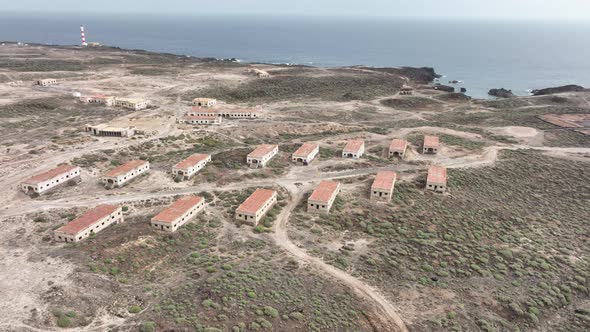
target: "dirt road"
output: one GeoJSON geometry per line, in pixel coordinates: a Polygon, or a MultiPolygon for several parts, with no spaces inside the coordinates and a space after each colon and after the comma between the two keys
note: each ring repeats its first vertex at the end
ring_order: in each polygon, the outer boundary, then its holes
{"type": "Polygon", "coordinates": [[[404,332],[408,330],[398,313],[396,309],[385,297],[372,287],[342,270],[326,263],[322,259],[311,256],[304,250],[300,248],[291,241],[288,235],[287,228],[287,224],[291,213],[302,199],[304,194],[311,186],[302,186],[298,188],[294,185],[286,187],[290,194],[288,205],[283,209],[278,217],[278,221],[275,225],[275,231],[271,235],[277,245],[287,251],[303,265],[310,265],[319,270],[324,272],[348,286],[359,296],[371,304],[377,316],[369,318],[376,331],[404,332]]]}

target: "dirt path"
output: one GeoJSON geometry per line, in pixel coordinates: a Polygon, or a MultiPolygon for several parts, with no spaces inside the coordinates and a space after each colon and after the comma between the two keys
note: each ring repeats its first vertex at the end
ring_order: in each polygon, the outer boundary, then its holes
{"type": "MultiPolygon", "coordinates": [[[[220,186],[215,183],[206,183],[190,187],[151,192],[147,191],[141,192],[123,189],[107,196],[102,192],[76,197],[70,197],[51,200],[15,200],[1,212],[3,217],[22,215],[29,213],[49,210],[110,203],[115,204],[208,191],[229,191],[253,187],[278,185],[286,188],[290,196],[287,205],[279,215],[274,234],[269,235],[277,244],[304,265],[309,265],[348,286],[361,298],[373,307],[373,315],[369,317],[376,331],[408,331],[394,305],[376,289],[362,281],[310,254],[289,239],[287,226],[290,215],[302,199],[305,192],[310,189],[321,180],[346,178],[372,174],[380,170],[392,170],[397,171],[426,169],[427,165],[390,165],[382,167],[363,168],[331,172],[321,172],[320,169],[328,164],[340,162],[337,159],[324,162],[318,162],[309,167],[292,167],[289,173],[278,179],[252,179],[220,186]]],[[[497,160],[499,150],[533,149],[549,153],[557,153],[570,155],[583,154],[590,154],[590,148],[531,147],[526,145],[504,145],[487,147],[479,154],[452,159],[446,158],[435,161],[449,168],[476,167],[491,165],[497,160]]],[[[27,331],[39,331],[26,325],[20,326],[12,326],[27,331]]],[[[0,325],[0,332],[4,326],[0,325]]],[[[95,322],[104,326],[101,322],[95,322]]]]}
{"type": "Polygon", "coordinates": [[[311,256],[304,250],[300,248],[291,241],[288,235],[287,228],[287,224],[292,211],[294,210],[303,197],[304,192],[311,186],[303,186],[298,188],[293,185],[285,188],[291,193],[288,205],[283,209],[278,217],[278,223],[275,224],[275,230],[271,237],[274,238],[276,244],[288,252],[301,263],[305,265],[310,265],[324,272],[348,286],[359,296],[371,303],[374,310],[377,314],[375,317],[370,317],[371,323],[376,331],[406,332],[408,330],[398,313],[396,309],[385,297],[372,287],[358,279],[339,269],[326,263],[322,259],[311,256]]]}

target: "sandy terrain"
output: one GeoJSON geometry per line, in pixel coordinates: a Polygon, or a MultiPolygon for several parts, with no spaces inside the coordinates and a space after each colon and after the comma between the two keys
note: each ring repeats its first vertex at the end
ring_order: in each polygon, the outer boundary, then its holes
{"type": "MultiPolygon", "coordinates": [[[[287,197],[271,233],[266,234],[242,233],[244,241],[254,239],[271,242],[297,263],[345,286],[369,308],[368,320],[375,331],[409,331],[408,325],[422,319],[420,309],[411,304],[419,295],[408,289],[402,290],[400,298],[392,298],[369,282],[329,263],[309,252],[290,237],[289,222],[292,213],[308,191],[322,179],[346,179],[370,176],[380,170],[398,171],[400,182],[413,183],[432,164],[454,169],[475,168],[494,165],[501,150],[535,149],[554,157],[590,162],[590,146],[546,146],[545,129],[512,123],[499,116],[504,123],[487,119],[476,125],[440,125],[438,117],[494,115],[494,108],[468,102],[445,102],[436,100],[435,106],[410,110],[385,106],[382,101],[392,98],[406,98],[394,94],[340,101],[298,97],[264,101],[256,97],[233,103],[221,101],[220,107],[260,107],[264,117],[254,120],[226,120],[222,125],[197,127],[178,124],[176,119],[190,109],[190,98],[199,97],[199,91],[218,88],[237,89],[258,79],[244,73],[246,67],[215,63],[188,62],[179,65],[180,59],[165,59],[155,65],[149,56],[108,49],[95,53],[75,49],[39,47],[20,48],[14,47],[0,49],[2,56],[41,54],[48,60],[62,59],[83,66],[83,70],[39,72],[1,70],[2,77],[11,81],[0,83],[0,105],[3,125],[0,129],[0,183],[4,189],[0,199],[0,211],[3,230],[0,234],[0,314],[5,318],[0,324],[0,330],[13,331],[56,330],[47,296],[58,287],[73,296],[82,291],[75,280],[83,267],[60,255],[46,256],[45,250],[55,251],[61,246],[37,234],[48,230],[31,219],[32,215],[47,214],[49,219],[63,211],[100,204],[132,204],[203,192],[231,193],[240,190],[265,186],[282,188],[287,197]],[[18,186],[25,179],[60,163],[99,153],[112,160],[143,156],[153,162],[150,174],[116,190],[107,190],[99,184],[100,175],[112,166],[107,160],[83,167],[83,182],[74,187],[63,187],[48,195],[32,198],[19,191],[18,186]],[[324,155],[307,167],[297,167],[285,160],[261,175],[259,170],[250,170],[241,165],[231,168],[222,163],[235,158],[234,152],[239,149],[250,149],[263,142],[279,144],[289,150],[305,141],[321,144],[324,155]],[[180,161],[178,151],[188,154],[206,148],[209,153],[218,153],[221,159],[207,179],[175,182],[170,175],[170,164],[180,161]],[[99,110],[80,103],[71,95],[76,92],[87,94],[97,93],[150,99],[155,107],[145,111],[134,112],[103,108],[99,110]],[[108,123],[113,126],[135,126],[149,134],[134,139],[93,137],[82,131],[85,123],[108,123]],[[367,141],[366,158],[356,161],[340,159],[338,153],[347,140],[353,138],[367,141]],[[407,138],[411,142],[405,161],[393,161],[386,158],[388,145],[392,138],[407,138]],[[439,135],[445,139],[438,155],[424,155],[418,152],[423,134],[439,135]],[[46,99],[59,100],[53,110],[61,111],[48,126],[31,125],[30,121],[51,117],[43,107],[46,99]],[[31,85],[31,79],[54,76],[60,80],[56,86],[42,88],[31,85]],[[39,113],[9,113],[14,104],[32,102],[22,108],[40,107],[39,113]],[[86,63],[97,58],[116,60],[115,64],[98,65],[86,63]],[[208,147],[206,139],[214,140],[208,147]]],[[[88,296],[96,299],[99,308],[88,324],[72,330],[101,331],[111,324],[120,327],[119,331],[134,330],[138,323],[128,315],[118,316],[108,310],[116,300],[114,295],[99,299],[103,285],[98,285],[88,296]]],[[[221,212],[214,210],[207,218],[221,220],[220,236],[242,231],[221,212]]],[[[147,247],[154,239],[150,236],[143,236],[121,244],[116,251],[147,247]]],[[[319,68],[309,70],[305,77],[320,79],[336,76],[333,71],[319,68]]],[[[287,76],[290,68],[256,65],[276,76],[287,76]]],[[[428,90],[415,92],[415,97],[431,100],[441,94],[428,90]]],[[[349,240],[364,253],[371,239],[349,240]]],[[[440,303],[456,294],[442,291],[431,295],[440,303]]],[[[345,238],[337,238],[332,246],[334,252],[345,238]]],[[[283,151],[276,159],[289,160],[289,153],[283,151]]],[[[372,70],[361,70],[366,74],[375,75],[372,70]]],[[[91,280],[108,279],[103,276],[91,280]]],[[[437,308],[444,315],[444,307],[437,308]]]]}

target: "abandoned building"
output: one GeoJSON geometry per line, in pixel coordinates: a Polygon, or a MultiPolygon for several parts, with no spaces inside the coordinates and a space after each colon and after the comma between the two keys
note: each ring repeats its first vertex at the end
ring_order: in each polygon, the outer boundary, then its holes
{"type": "Polygon", "coordinates": [[[196,98],[192,100],[192,105],[198,107],[204,107],[206,108],[215,106],[217,104],[217,100],[212,98],[196,98]]]}
{"type": "Polygon", "coordinates": [[[319,145],[311,143],[305,143],[300,147],[299,147],[297,151],[292,154],[292,161],[299,165],[303,165],[305,166],[309,165],[319,152],[319,145]]]}
{"type": "Polygon", "coordinates": [[[172,170],[173,176],[177,179],[181,180],[185,180],[189,179],[201,170],[207,163],[211,161],[211,156],[207,154],[193,154],[184,160],[180,162],[173,166],[172,170]]]}
{"type": "Polygon", "coordinates": [[[264,144],[257,147],[257,148],[247,155],[247,164],[252,168],[256,168],[265,167],[268,162],[278,153],[278,145],[264,144]]]}
{"type": "Polygon", "coordinates": [[[36,81],[35,84],[41,86],[48,86],[52,85],[57,84],[57,80],[55,79],[41,79],[36,81]]]}
{"type": "Polygon", "coordinates": [[[138,160],[132,160],[105,173],[102,179],[103,184],[108,188],[120,187],[123,186],[130,181],[140,175],[147,173],[149,170],[150,166],[148,161],[138,160]]]}
{"type": "Polygon", "coordinates": [[[113,127],[106,124],[101,124],[97,125],[85,125],[85,131],[90,133],[95,136],[114,137],[130,137],[136,134],[136,128],[131,126],[129,127],[113,127]]]}
{"type": "Polygon", "coordinates": [[[27,194],[40,194],[58,186],[70,183],[78,183],[81,179],[81,171],[80,167],[66,164],[61,164],[55,168],[32,177],[24,181],[21,185],[22,191],[27,194]]]}
{"type": "Polygon", "coordinates": [[[100,205],[87,211],[80,216],[54,231],[54,238],[56,241],[67,242],[77,242],[99,232],[114,223],[119,223],[123,222],[122,208],[114,205],[100,205]]]}
{"type": "Polygon", "coordinates": [[[307,212],[314,213],[329,213],[330,210],[337,196],[340,192],[340,183],[333,181],[321,181],[319,185],[315,189],[309,197],[307,205],[307,212]]]}
{"type": "Polygon", "coordinates": [[[255,70],[255,75],[260,78],[269,78],[270,76],[271,75],[267,72],[262,70],[257,70],[259,69],[255,70]]]}
{"type": "Polygon", "coordinates": [[[365,148],[365,144],[363,140],[349,140],[344,148],[342,152],[342,157],[345,158],[351,158],[356,159],[360,158],[364,154],[365,148]]]}
{"type": "Polygon", "coordinates": [[[202,197],[196,196],[187,196],[179,199],[173,203],[167,208],[151,219],[151,225],[153,229],[169,232],[175,232],[180,227],[196,216],[201,211],[205,208],[205,201],[202,197]]]}
{"type": "Polygon", "coordinates": [[[265,189],[258,189],[251,195],[237,208],[235,216],[236,220],[256,226],[259,222],[274,205],[277,201],[277,195],[276,191],[265,189]]]}
{"type": "Polygon", "coordinates": [[[392,197],[393,192],[397,176],[395,172],[391,171],[379,171],[377,174],[371,187],[371,194],[370,196],[371,200],[383,200],[390,201],[392,197]]]}
{"type": "Polygon", "coordinates": [[[439,140],[438,136],[432,136],[426,135],[424,136],[423,147],[423,154],[435,154],[438,152],[439,148],[439,140]]]}
{"type": "Polygon", "coordinates": [[[389,156],[390,158],[395,157],[399,157],[403,159],[404,156],[408,145],[408,143],[406,140],[398,139],[393,139],[390,144],[389,149],[389,156]]]}
{"type": "Polygon", "coordinates": [[[84,103],[94,104],[98,104],[108,106],[113,106],[115,103],[115,97],[111,96],[99,95],[95,95],[93,96],[84,96],[80,97],[80,101],[84,103]]]}
{"type": "Polygon", "coordinates": [[[447,185],[447,171],[445,167],[435,165],[430,167],[429,166],[426,184],[426,189],[438,192],[445,192],[447,185]]]}
{"type": "Polygon", "coordinates": [[[141,110],[148,108],[149,104],[149,100],[130,98],[118,98],[114,101],[116,106],[136,111],[141,110]]]}
{"type": "Polygon", "coordinates": [[[216,116],[225,118],[236,119],[252,119],[260,117],[260,111],[252,109],[204,109],[197,107],[193,106],[191,111],[185,115],[192,116],[216,116]]]}
{"type": "Polygon", "coordinates": [[[400,89],[400,95],[412,95],[413,93],[413,88],[411,86],[404,84],[400,89]]]}
{"type": "Polygon", "coordinates": [[[247,70],[246,73],[255,75],[256,76],[260,78],[266,78],[270,77],[270,74],[266,71],[256,68],[251,68],[247,70]]]}
{"type": "Polygon", "coordinates": [[[182,119],[182,123],[197,125],[201,125],[220,124],[222,123],[222,117],[214,115],[205,116],[203,115],[185,115],[182,119]]]}

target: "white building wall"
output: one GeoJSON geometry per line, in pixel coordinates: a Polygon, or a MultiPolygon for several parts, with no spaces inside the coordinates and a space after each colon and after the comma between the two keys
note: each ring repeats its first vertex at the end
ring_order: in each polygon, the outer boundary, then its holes
{"type": "Polygon", "coordinates": [[[152,228],[155,229],[164,231],[169,232],[175,232],[179,228],[195,217],[197,214],[205,208],[205,200],[202,201],[186,212],[181,216],[171,223],[167,223],[154,220],[151,221],[152,228]]]}
{"type": "Polygon", "coordinates": [[[254,225],[255,227],[259,222],[266,214],[276,204],[277,200],[277,193],[275,192],[271,198],[255,213],[249,213],[237,210],[236,209],[235,219],[237,220],[246,222],[254,225]]]}
{"type": "Polygon", "coordinates": [[[174,168],[173,166],[172,172],[175,176],[179,174],[180,171],[184,173],[185,178],[189,178],[196,174],[197,173],[206,166],[207,163],[211,161],[211,157],[210,155],[207,159],[200,162],[193,166],[188,168],[189,169],[184,169],[174,168]]]}
{"type": "Polygon", "coordinates": [[[297,159],[303,159],[303,162],[310,163],[313,161],[319,152],[319,147],[316,147],[310,154],[306,156],[292,155],[292,160],[293,162],[297,162],[297,159]]]}
{"type": "Polygon", "coordinates": [[[64,233],[56,231],[54,233],[54,237],[55,241],[64,242],[77,242],[82,240],[88,237],[93,233],[97,233],[114,223],[119,223],[123,222],[123,216],[121,206],[110,215],[98,220],[87,228],[74,235],[64,233]]]}
{"type": "Polygon", "coordinates": [[[257,160],[257,165],[260,167],[265,167],[268,162],[275,156],[277,155],[278,151],[278,147],[275,147],[271,152],[261,158],[252,158],[248,157],[247,160],[247,164],[251,166],[255,165],[254,164],[254,161],[257,160]]]}
{"type": "Polygon", "coordinates": [[[123,175],[115,177],[103,177],[102,181],[105,186],[110,184],[114,187],[119,187],[123,186],[135,178],[149,171],[150,167],[149,162],[140,167],[134,169],[123,175]],[[109,180],[112,180],[112,183],[109,183],[109,180]]]}
{"type": "Polygon", "coordinates": [[[80,176],[81,170],[78,166],[70,171],[61,174],[49,180],[41,182],[34,184],[29,184],[25,183],[21,184],[21,189],[26,193],[30,193],[32,192],[40,194],[49,190],[55,187],[63,184],[68,182],[69,180],[76,179],[80,176]]]}

